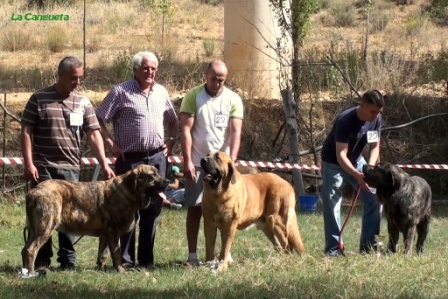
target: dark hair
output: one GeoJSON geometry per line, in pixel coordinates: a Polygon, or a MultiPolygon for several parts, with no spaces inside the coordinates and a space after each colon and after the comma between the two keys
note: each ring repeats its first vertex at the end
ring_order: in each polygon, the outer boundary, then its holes
{"type": "Polygon", "coordinates": [[[83,65],[80,60],[72,56],[66,56],[68,57],[64,57],[60,62],[58,66],[58,73],[66,73],[70,72],[72,66],[76,67],[77,68],[84,66],[83,65]]]}
{"type": "Polygon", "coordinates": [[[362,96],[361,101],[363,101],[369,104],[372,104],[380,108],[382,108],[384,105],[384,98],[382,94],[377,90],[376,89],[372,89],[365,92],[362,96]]]}

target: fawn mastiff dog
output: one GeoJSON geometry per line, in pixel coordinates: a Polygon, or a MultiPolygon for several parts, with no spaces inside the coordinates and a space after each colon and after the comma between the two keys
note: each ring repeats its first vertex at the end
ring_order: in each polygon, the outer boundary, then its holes
{"type": "Polygon", "coordinates": [[[204,221],[204,228],[206,248],[206,261],[213,261],[215,257],[214,250],[217,230],[220,230],[222,243],[219,258],[220,262],[217,271],[227,270],[229,253],[237,230],[242,230],[254,224],[263,232],[277,249],[289,252],[296,250],[299,254],[305,251],[299,230],[295,208],[296,198],[292,186],[282,178],[272,173],[240,174],[230,157],[225,152],[212,152],[201,160],[201,167],[205,173],[204,177],[202,206],[204,221]]]}
{"type": "Polygon", "coordinates": [[[28,224],[28,239],[22,251],[23,267],[27,269],[29,273],[34,273],[34,263],[38,251],[49,238],[54,230],[72,234],[96,236],[100,238],[98,256],[98,265],[104,269],[108,253],[108,246],[112,254],[113,265],[120,272],[124,271],[121,262],[121,251],[119,245],[119,237],[123,234],[128,232],[135,226],[135,215],[136,211],[147,207],[150,203],[152,197],[164,191],[169,182],[159,174],[155,167],[147,165],[140,165],[134,169],[122,175],[106,181],[88,182],[73,182],[62,180],[50,180],[40,183],[26,195],[26,212],[28,224]]]}
{"type": "Polygon", "coordinates": [[[418,235],[416,248],[418,253],[421,254],[423,250],[423,246],[429,231],[431,216],[431,202],[432,194],[431,189],[427,181],[420,177],[416,176],[411,176],[399,167],[393,164],[387,163],[380,163],[374,167],[367,165],[363,166],[364,179],[369,185],[377,189],[377,196],[380,203],[383,204],[384,214],[387,220],[388,232],[389,235],[388,250],[395,253],[398,245],[399,233],[402,232],[404,240],[404,251],[407,256],[412,255],[412,246],[416,229],[418,235]]]}

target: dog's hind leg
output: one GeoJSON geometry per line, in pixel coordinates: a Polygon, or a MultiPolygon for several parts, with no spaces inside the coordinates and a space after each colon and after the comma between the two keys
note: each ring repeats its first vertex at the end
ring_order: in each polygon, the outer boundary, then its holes
{"type": "Polygon", "coordinates": [[[271,215],[266,218],[267,225],[272,231],[279,245],[282,250],[288,251],[288,245],[287,232],[285,224],[279,219],[274,215],[271,215]]]}
{"type": "Polygon", "coordinates": [[[422,254],[423,252],[423,246],[429,232],[430,224],[430,218],[431,217],[427,216],[418,223],[417,228],[417,232],[418,236],[417,239],[416,250],[418,254],[422,254]]]}
{"type": "Polygon", "coordinates": [[[388,222],[388,234],[389,234],[388,251],[389,251],[393,253],[396,253],[398,247],[399,233],[400,233],[398,228],[394,225],[390,224],[389,220],[388,222]]]}
{"type": "Polygon", "coordinates": [[[97,264],[100,269],[103,270],[105,269],[107,260],[110,252],[108,247],[108,243],[106,237],[100,235],[99,240],[98,255],[97,260],[97,264]]]}
{"type": "Polygon", "coordinates": [[[31,228],[29,233],[28,240],[26,244],[22,250],[22,258],[24,267],[28,269],[29,273],[33,273],[35,269],[34,263],[37,256],[38,252],[45,242],[50,238],[52,230],[50,232],[46,231],[44,235],[39,235],[34,232],[31,228]]]}
{"type": "Polygon", "coordinates": [[[29,223],[29,230],[28,239],[26,244],[22,250],[22,258],[24,267],[28,269],[29,273],[33,273],[35,269],[35,265],[34,265],[38,252],[43,245],[51,236],[51,235],[55,229],[58,220],[51,216],[43,217],[30,217],[28,216],[33,214],[27,212],[29,223]]]}
{"type": "Polygon", "coordinates": [[[276,250],[280,252],[281,252],[281,248],[279,243],[275,237],[273,230],[270,226],[266,225],[261,229],[262,231],[270,241],[273,245],[276,250]]]}
{"type": "Polygon", "coordinates": [[[416,226],[414,225],[412,226],[406,227],[403,233],[404,243],[404,252],[406,256],[411,256],[412,254],[412,248],[414,237],[416,226]]]}
{"type": "Polygon", "coordinates": [[[35,258],[34,256],[34,261],[33,259],[31,264],[29,260],[29,255],[28,251],[35,239],[35,235],[33,230],[32,229],[28,229],[28,234],[25,245],[24,246],[21,252],[22,258],[22,264],[23,268],[34,271],[34,262],[35,258]],[[32,269],[30,266],[30,265],[33,265],[32,269]]]}

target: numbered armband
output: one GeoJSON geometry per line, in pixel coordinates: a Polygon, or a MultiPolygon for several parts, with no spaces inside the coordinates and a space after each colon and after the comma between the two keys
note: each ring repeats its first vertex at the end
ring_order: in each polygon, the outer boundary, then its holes
{"type": "Polygon", "coordinates": [[[379,131],[377,130],[373,131],[367,131],[367,142],[370,143],[375,143],[379,141],[379,131]]]}

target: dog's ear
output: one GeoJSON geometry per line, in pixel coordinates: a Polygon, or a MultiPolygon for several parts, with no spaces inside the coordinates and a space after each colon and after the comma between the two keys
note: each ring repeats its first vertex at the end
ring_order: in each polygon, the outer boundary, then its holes
{"type": "Polygon", "coordinates": [[[236,167],[233,161],[230,161],[228,167],[228,175],[231,176],[231,183],[234,184],[235,184],[237,180],[236,175],[236,167]]]}
{"type": "Polygon", "coordinates": [[[139,173],[136,167],[135,169],[131,170],[129,170],[124,179],[126,181],[126,185],[130,187],[128,188],[133,191],[136,191],[137,189],[139,173]]]}
{"type": "Polygon", "coordinates": [[[399,167],[395,165],[391,164],[390,165],[390,171],[392,178],[392,184],[395,188],[397,184],[402,181],[401,178],[403,175],[403,170],[399,167]]]}

